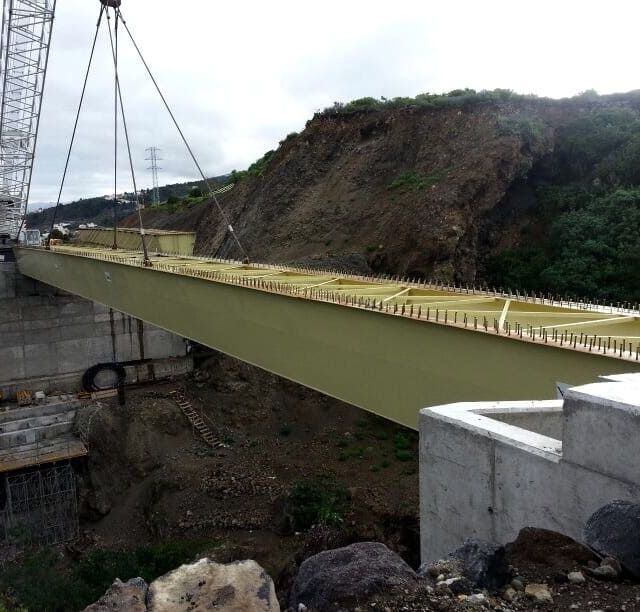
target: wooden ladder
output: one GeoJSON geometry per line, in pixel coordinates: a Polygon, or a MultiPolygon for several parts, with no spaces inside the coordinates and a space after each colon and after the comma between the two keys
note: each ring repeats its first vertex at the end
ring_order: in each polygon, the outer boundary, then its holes
{"type": "Polygon", "coordinates": [[[226,444],[216,437],[198,413],[193,407],[190,401],[186,399],[180,391],[174,390],[169,392],[181,410],[185,415],[191,424],[193,428],[208,445],[214,448],[227,448],[226,444]]]}

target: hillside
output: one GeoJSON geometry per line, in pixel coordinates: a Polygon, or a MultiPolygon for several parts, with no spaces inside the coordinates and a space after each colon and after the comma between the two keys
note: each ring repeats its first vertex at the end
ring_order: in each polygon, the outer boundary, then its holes
{"type": "MultiPolygon", "coordinates": [[[[235,174],[236,187],[221,200],[253,261],[314,262],[332,265],[355,261],[374,272],[438,278],[465,283],[484,283],[513,288],[576,294],[593,299],[640,300],[640,276],[636,272],[640,258],[640,92],[600,97],[590,93],[566,100],[536,99],[502,91],[477,93],[466,90],[444,95],[390,101],[362,100],[328,109],[311,119],[302,133],[290,135],[246,173],[235,174]]],[[[155,227],[170,227],[180,217],[182,230],[190,224],[198,231],[197,251],[231,257],[238,256],[215,207],[205,205],[171,214],[149,211],[155,227]]]]}
{"type": "MultiPolygon", "coordinates": [[[[102,196],[82,199],[61,205],[56,216],[56,223],[69,223],[76,226],[82,223],[92,222],[101,225],[111,226],[113,222],[113,200],[107,200],[102,196]]],[[[170,198],[183,198],[187,196],[192,188],[202,186],[202,181],[193,181],[182,183],[170,184],[159,187],[159,196],[162,202],[170,198]]],[[[26,223],[28,227],[40,229],[42,231],[48,231],[53,217],[54,207],[50,207],[38,212],[29,213],[26,217],[26,223]]],[[[135,204],[120,204],[118,208],[118,217],[123,220],[135,211],[135,204]]],[[[149,205],[152,200],[151,190],[141,190],[140,195],[142,203],[149,205]]],[[[209,179],[213,182],[218,182],[226,177],[209,179]]],[[[124,194],[133,200],[133,194],[124,194]]]]}

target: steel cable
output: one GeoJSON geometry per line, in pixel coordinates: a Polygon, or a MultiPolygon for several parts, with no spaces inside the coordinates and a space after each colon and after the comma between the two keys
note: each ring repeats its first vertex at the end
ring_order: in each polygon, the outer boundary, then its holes
{"type": "MultiPolygon", "coordinates": [[[[115,32],[115,44],[110,22],[108,22],[108,26],[109,36],[115,71],[115,79],[116,95],[119,102],[128,155],[129,162],[132,179],[138,217],[140,233],[144,256],[144,266],[151,266],[151,262],[148,255],[146,240],[143,224],[138,190],[131,150],[129,135],[119,77],[117,65],[117,31],[119,15],[116,13],[115,32]]],[[[115,240],[115,225],[114,227],[114,242],[115,240]]]]}
{"type": "Polygon", "coordinates": [[[120,16],[123,25],[140,59],[156,89],[179,134],[193,161],[201,176],[203,181],[221,216],[242,254],[244,261],[248,262],[249,258],[247,253],[236,234],[234,229],[230,222],[229,218],[220,204],[194,153],[185,136],[161,89],[134,38],[119,8],[116,9],[120,16]]]}
{"type": "Polygon", "coordinates": [[[85,76],[81,95],[77,111],[71,139],[68,150],[62,178],[56,204],[54,210],[47,243],[47,248],[50,244],[51,236],[55,223],[68,170],[71,155],[77,131],[80,116],[83,104],[90,72],[93,60],[100,27],[105,9],[107,8],[101,5],[99,16],[96,27],[96,31],[93,42],[89,60],[85,76]]]}

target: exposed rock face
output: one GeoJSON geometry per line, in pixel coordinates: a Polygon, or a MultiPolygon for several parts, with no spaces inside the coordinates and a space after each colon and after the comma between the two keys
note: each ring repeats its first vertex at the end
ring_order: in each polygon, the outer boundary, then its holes
{"type": "Polygon", "coordinates": [[[461,573],[478,588],[496,589],[504,585],[511,577],[509,567],[505,559],[505,547],[496,546],[484,541],[473,539],[467,539],[463,545],[451,554],[452,559],[459,563],[461,573]]]}
{"type": "Polygon", "coordinates": [[[107,592],[95,603],[85,608],[84,612],[147,612],[146,599],[148,587],[145,581],[140,578],[134,578],[125,583],[118,579],[114,582],[107,592]]]}
{"type": "MultiPolygon", "coordinates": [[[[515,181],[552,148],[553,129],[543,130],[536,143],[525,143],[520,134],[505,134],[497,124],[497,115],[512,116],[513,108],[475,108],[462,111],[457,109],[429,110],[407,109],[340,116],[315,116],[300,135],[286,140],[274,155],[262,177],[245,177],[222,201],[242,242],[250,247],[253,261],[294,262],[306,257],[331,257],[351,253],[366,253],[373,270],[474,279],[479,231],[486,216],[501,202],[515,181]]],[[[197,225],[198,237],[196,247],[199,252],[235,257],[239,256],[218,213],[210,206],[197,225]]]]}
{"type": "Polygon", "coordinates": [[[640,504],[636,504],[626,501],[616,500],[602,507],[593,514],[587,522],[584,531],[585,540],[588,545],[603,556],[610,556],[619,561],[623,567],[636,577],[640,577],[640,504]]]}
{"type": "Polygon", "coordinates": [[[335,603],[343,606],[358,602],[364,601],[370,596],[383,590],[390,590],[416,582],[416,576],[412,569],[398,556],[381,543],[363,542],[341,548],[323,552],[306,559],[301,566],[292,588],[289,605],[297,611],[300,603],[312,610],[320,612],[335,609],[335,603]]]}
{"type": "Polygon", "coordinates": [[[150,585],[147,599],[149,612],[198,612],[208,610],[223,610],[227,612],[279,612],[280,608],[275,593],[273,582],[266,572],[254,561],[250,560],[225,564],[218,564],[205,557],[193,564],[183,566],[157,579],[150,585]]]}

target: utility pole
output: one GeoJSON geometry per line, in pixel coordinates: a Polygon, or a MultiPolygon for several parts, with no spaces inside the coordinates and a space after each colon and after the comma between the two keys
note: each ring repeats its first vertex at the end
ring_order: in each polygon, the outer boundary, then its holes
{"type": "Polygon", "coordinates": [[[146,149],[149,156],[144,160],[151,162],[151,166],[147,169],[152,171],[153,190],[152,195],[152,202],[154,206],[158,205],[160,202],[159,196],[158,173],[161,169],[158,165],[158,161],[163,160],[158,155],[161,150],[154,146],[146,149]]]}

